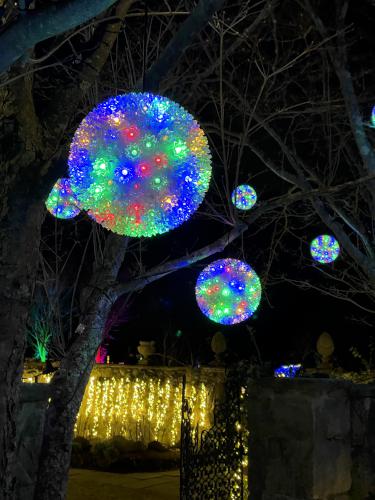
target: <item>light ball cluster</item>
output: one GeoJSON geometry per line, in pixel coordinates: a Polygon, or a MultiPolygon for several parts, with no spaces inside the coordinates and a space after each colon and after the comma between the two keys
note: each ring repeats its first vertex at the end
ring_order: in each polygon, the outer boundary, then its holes
{"type": "Polygon", "coordinates": [[[200,274],[198,278],[195,291],[197,303],[202,312],[210,319],[215,322],[228,325],[239,323],[249,318],[255,311],[259,305],[261,297],[261,284],[258,276],[251,266],[244,262],[236,259],[227,258],[218,260],[208,265],[200,274]]]}
{"type": "Polygon", "coordinates": [[[248,210],[252,208],[255,204],[257,200],[257,195],[255,190],[249,185],[245,184],[238,186],[232,193],[231,199],[233,204],[235,205],[237,209],[244,210],[248,210]]]}
{"type": "Polygon", "coordinates": [[[310,251],[312,256],[314,260],[320,263],[324,264],[333,262],[338,256],[340,252],[340,247],[338,242],[333,236],[329,235],[320,235],[313,240],[310,245],[310,251]]]}
{"type": "Polygon", "coordinates": [[[61,178],[55,183],[45,203],[48,211],[57,218],[64,219],[71,219],[78,215],[80,211],[78,200],[72,190],[70,180],[67,178],[61,178]]]}
{"type": "Polygon", "coordinates": [[[211,174],[211,157],[206,136],[194,118],[181,106],[167,98],[147,93],[131,93],[111,98],[101,103],[84,118],[75,134],[71,145],[69,159],[69,171],[73,190],[82,206],[94,220],[111,230],[122,235],[138,237],[162,234],[180,225],[194,213],[203,200],[209,186],[211,174]]]}

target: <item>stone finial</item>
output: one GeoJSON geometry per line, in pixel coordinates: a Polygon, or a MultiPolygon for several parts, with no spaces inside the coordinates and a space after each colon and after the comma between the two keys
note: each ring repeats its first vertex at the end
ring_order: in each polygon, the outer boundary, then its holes
{"type": "Polygon", "coordinates": [[[329,333],[323,332],[319,337],[316,344],[317,351],[321,358],[321,361],[318,368],[324,369],[328,369],[332,368],[331,357],[334,351],[334,343],[332,338],[329,333]]]}
{"type": "Polygon", "coordinates": [[[148,359],[151,355],[155,353],[155,341],[140,341],[138,346],[137,349],[140,354],[141,354],[142,358],[139,362],[139,364],[143,364],[145,365],[149,364],[149,359],[148,359]]]}

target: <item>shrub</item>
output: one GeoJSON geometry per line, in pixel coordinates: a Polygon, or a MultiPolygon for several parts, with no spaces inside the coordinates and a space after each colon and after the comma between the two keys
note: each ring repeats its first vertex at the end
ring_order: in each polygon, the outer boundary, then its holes
{"type": "Polygon", "coordinates": [[[118,447],[114,444],[108,441],[98,442],[94,445],[93,450],[93,460],[95,465],[102,468],[107,468],[114,464],[120,458],[121,454],[118,447]]]}
{"type": "Polygon", "coordinates": [[[71,467],[82,467],[90,463],[92,458],[91,449],[91,444],[86,438],[78,436],[74,439],[72,443],[71,462],[71,467]]]}
{"type": "Polygon", "coordinates": [[[168,451],[168,448],[158,441],[151,441],[148,445],[148,449],[151,450],[159,452],[164,452],[168,451]]]}
{"type": "Polygon", "coordinates": [[[135,441],[124,438],[123,436],[117,435],[118,436],[113,436],[108,442],[112,445],[116,447],[121,453],[126,453],[133,452],[142,451],[146,449],[146,447],[143,442],[139,441],[135,441]]]}

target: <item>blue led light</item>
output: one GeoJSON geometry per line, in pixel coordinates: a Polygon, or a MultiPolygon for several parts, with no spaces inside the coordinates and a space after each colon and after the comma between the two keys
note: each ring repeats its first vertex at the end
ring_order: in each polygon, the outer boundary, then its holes
{"type": "Polygon", "coordinates": [[[291,364],[289,365],[282,365],[278,368],[274,370],[274,376],[278,378],[293,378],[297,376],[303,365],[299,364],[291,364]]]}

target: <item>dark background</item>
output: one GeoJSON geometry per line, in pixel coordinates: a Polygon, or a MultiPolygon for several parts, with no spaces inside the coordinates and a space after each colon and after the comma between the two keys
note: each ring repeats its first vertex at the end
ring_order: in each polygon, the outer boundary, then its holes
{"type": "MultiPolygon", "coordinates": [[[[317,287],[327,283],[309,255],[309,243],[316,236],[327,232],[327,228],[315,220],[300,220],[296,217],[292,231],[284,236],[268,274],[267,265],[273,227],[261,222],[248,230],[243,241],[237,240],[223,252],[188,269],[176,272],[150,285],[141,292],[135,294],[112,328],[108,348],[112,362],[136,362],[138,340],[155,340],[159,354],[165,352],[185,364],[207,364],[214,358],[209,345],[214,333],[220,331],[224,333],[228,346],[227,361],[252,358],[257,354],[247,327],[252,327],[263,360],[268,360],[275,366],[283,363],[304,361],[307,367],[313,365],[316,340],[323,331],[329,332],[335,343],[336,363],[347,369],[355,369],[361,367],[349,352],[351,346],[356,346],[366,359],[369,354],[369,342],[374,331],[372,315],[345,301],[341,301],[312,289],[308,290],[289,285],[282,276],[302,282],[310,281],[317,287]],[[225,257],[244,259],[256,270],[263,284],[262,300],[254,316],[242,324],[231,326],[215,324],[201,313],[195,301],[194,288],[199,272],[211,261],[225,257]]],[[[205,203],[198,213],[176,230],[149,240],[132,243],[134,253],[142,254],[143,265],[149,268],[168,258],[176,258],[215,240],[231,228],[207,218],[205,203]]],[[[354,73],[362,67],[363,58],[375,48],[375,39],[371,7],[365,2],[351,2],[348,18],[353,28],[350,47],[351,67],[354,73]]],[[[247,152],[241,161],[239,183],[250,183],[257,190],[259,202],[284,193],[284,187],[279,179],[267,172],[255,157],[247,152]]],[[[69,282],[79,266],[83,245],[92,224],[81,215],[77,224],[67,221],[57,221],[48,214],[43,231],[52,246],[56,226],[63,233],[61,246],[66,250],[74,238],[80,242],[72,258],[69,282]]],[[[218,205],[221,201],[213,185],[222,187],[224,174],[219,159],[214,157],[213,172],[214,181],[207,195],[210,202],[218,205]]],[[[203,125],[217,119],[215,112],[208,105],[198,119],[203,125]]],[[[343,270],[351,260],[343,252],[331,267],[343,270]]],[[[122,279],[129,279],[134,261],[131,256],[122,267],[122,279]]],[[[92,256],[89,251],[81,281],[85,282],[91,272],[92,256]]],[[[314,138],[302,137],[300,147],[310,149],[314,138]]],[[[368,102],[363,102],[363,114],[369,116],[371,109],[368,102]]],[[[278,150],[270,142],[268,146],[270,157],[278,150]]],[[[228,213],[228,206],[221,206],[219,212],[228,213]]],[[[325,14],[328,20],[332,13],[328,6],[325,14]]],[[[247,215],[243,212],[236,215],[238,220],[247,215]]],[[[135,23],[136,39],[140,40],[139,32],[135,23]]],[[[286,12],[288,25],[290,12],[286,12]]],[[[144,25],[140,18],[139,29],[144,25]]],[[[182,103],[192,113],[187,103],[182,103]]],[[[232,189],[236,185],[232,178],[232,189]]]]}

